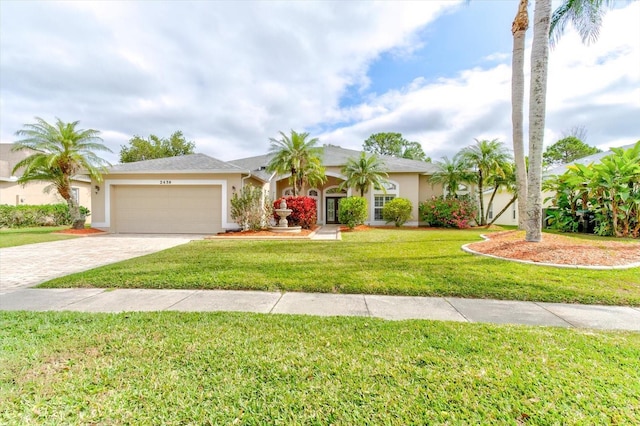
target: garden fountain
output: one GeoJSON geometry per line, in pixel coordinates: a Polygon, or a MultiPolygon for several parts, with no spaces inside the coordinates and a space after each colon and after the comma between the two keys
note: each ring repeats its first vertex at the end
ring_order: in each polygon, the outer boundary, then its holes
{"type": "Polygon", "coordinates": [[[287,207],[286,201],[283,198],[278,209],[274,209],[275,212],[280,218],[276,226],[271,226],[269,230],[273,232],[288,233],[297,233],[301,232],[301,226],[295,226],[289,227],[287,218],[293,211],[287,207]]]}

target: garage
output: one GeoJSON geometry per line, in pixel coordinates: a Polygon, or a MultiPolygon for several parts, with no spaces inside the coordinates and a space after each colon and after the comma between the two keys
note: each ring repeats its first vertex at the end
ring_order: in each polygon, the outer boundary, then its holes
{"type": "Polygon", "coordinates": [[[113,185],[111,194],[112,220],[111,232],[120,233],[183,233],[214,234],[223,230],[221,214],[221,186],[217,185],[113,185]]]}

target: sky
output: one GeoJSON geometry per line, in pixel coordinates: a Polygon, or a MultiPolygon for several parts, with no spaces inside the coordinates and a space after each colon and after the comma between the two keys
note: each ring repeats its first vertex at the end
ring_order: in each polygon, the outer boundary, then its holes
{"type": "MultiPolygon", "coordinates": [[[[47,120],[79,121],[79,129],[96,129],[113,153],[101,155],[115,165],[121,148],[135,135],[167,137],[178,129],[196,145],[196,151],[225,161],[263,154],[269,151],[269,139],[294,130],[308,133],[323,143],[357,150],[373,132],[398,132],[411,141],[420,142],[426,154],[436,160],[454,154],[477,139],[498,139],[511,148],[511,24],[517,10],[516,0],[432,1],[327,1],[249,2],[199,1],[53,2],[1,0],[0,5],[0,142],[9,144],[17,139],[15,133],[37,116],[47,120]]],[[[571,26],[550,53],[545,146],[553,143],[577,126],[586,130],[586,143],[603,149],[630,144],[640,139],[640,2],[621,1],[605,16],[598,41],[585,46],[571,26]]],[[[527,36],[525,75],[528,83],[532,23],[527,36]]],[[[529,5],[530,19],[533,23],[533,5],[529,5]]]]}

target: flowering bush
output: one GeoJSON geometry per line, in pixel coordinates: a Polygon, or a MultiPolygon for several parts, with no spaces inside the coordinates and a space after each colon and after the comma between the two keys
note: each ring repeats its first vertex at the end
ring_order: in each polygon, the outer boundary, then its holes
{"type": "Polygon", "coordinates": [[[455,227],[461,229],[470,227],[470,223],[474,220],[477,214],[477,208],[476,201],[472,198],[468,196],[462,196],[458,198],[439,196],[441,197],[434,197],[430,200],[420,203],[419,210],[421,220],[430,226],[439,227],[455,227]]]}
{"type": "Polygon", "coordinates": [[[383,219],[388,223],[393,222],[396,227],[400,227],[411,218],[411,212],[413,207],[409,199],[403,198],[394,198],[394,199],[385,204],[382,211],[383,219]]]}
{"type": "MultiPolygon", "coordinates": [[[[276,199],[274,203],[274,208],[278,209],[283,198],[286,202],[287,208],[292,210],[291,215],[287,217],[290,226],[301,226],[302,228],[309,229],[317,223],[317,208],[315,199],[305,196],[299,196],[295,197],[291,196],[276,199]]],[[[275,220],[277,221],[281,218],[275,214],[274,215],[275,220]]]]}
{"type": "Polygon", "coordinates": [[[346,225],[351,229],[355,228],[358,225],[363,224],[367,217],[367,200],[361,197],[345,197],[340,202],[338,216],[340,222],[346,225]]]}

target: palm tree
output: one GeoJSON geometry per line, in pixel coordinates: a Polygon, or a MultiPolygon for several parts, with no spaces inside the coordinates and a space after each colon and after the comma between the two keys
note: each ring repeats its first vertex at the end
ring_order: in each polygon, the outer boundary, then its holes
{"type": "Polygon", "coordinates": [[[48,192],[54,187],[62,198],[67,202],[72,220],[74,229],[80,229],[84,227],[85,218],[81,215],[78,203],[72,192],[71,183],[71,178],[79,173],[87,173],[93,180],[101,181],[101,174],[105,169],[106,161],[96,155],[94,151],[102,151],[111,152],[111,150],[102,144],[102,139],[98,136],[100,132],[92,129],[82,130],[76,128],[80,121],[65,123],[57,118],[55,125],[51,125],[41,118],[35,116],[36,124],[25,124],[23,129],[15,133],[25,138],[15,142],[12,151],[29,151],[33,153],[16,164],[12,172],[23,169],[22,176],[18,179],[19,183],[38,181],[52,183],[44,190],[48,192]]]}
{"type": "Polygon", "coordinates": [[[430,180],[432,184],[439,183],[443,185],[443,189],[447,189],[447,197],[457,197],[457,191],[461,183],[470,183],[474,178],[473,174],[468,169],[466,164],[461,160],[460,155],[456,155],[451,159],[445,156],[443,156],[441,161],[436,161],[434,164],[438,170],[431,176],[430,180]]]}
{"type": "Polygon", "coordinates": [[[532,45],[531,64],[531,77],[529,119],[529,156],[528,187],[525,224],[526,233],[525,241],[538,242],[542,240],[542,197],[541,193],[542,177],[542,159],[546,104],[546,91],[548,67],[549,39],[557,41],[568,22],[572,22],[581,34],[583,41],[588,42],[597,38],[605,8],[614,2],[610,0],[564,0],[561,6],[551,15],[551,0],[536,0],[534,15],[534,36],[532,45]]]}
{"type": "MultiPolygon", "coordinates": [[[[512,65],[512,115],[513,137],[513,145],[515,166],[516,191],[522,201],[527,200],[527,175],[524,154],[523,125],[524,87],[525,89],[524,72],[524,61],[526,30],[528,29],[529,20],[527,10],[528,4],[528,0],[520,0],[517,14],[512,25],[513,42],[512,65]]],[[[518,225],[519,229],[524,229],[524,223],[526,208],[526,202],[520,202],[518,205],[518,225]]]]}
{"type": "Polygon", "coordinates": [[[340,189],[343,190],[349,187],[354,187],[360,192],[360,196],[364,198],[364,194],[371,185],[382,188],[387,181],[388,174],[385,170],[384,162],[378,158],[376,154],[372,154],[368,156],[362,151],[359,158],[349,158],[341,171],[344,176],[346,176],[346,180],[341,183],[340,189]]]}
{"type": "Polygon", "coordinates": [[[492,174],[503,174],[502,168],[511,158],[504,144],[496,139],[492,140],[481,140],[475,139],[477,143],[461,150],[460,155],[462,162],[475,171],[476,176],[475,181],[478,186],[480,205],[480,225],[485,225],[483,192],[485,180],[492,174]]]}
{"type": "Polygon", "coordinates": [[[283,175],[290,173],[289,181],[293,187],[293,195],[296,196],[301,192],[305,184],[315,186],[326,181],[325,170],[322,164],[321,157],[323,151],[322,147],[317,147],[318,138],[307,140],[309,133],[298,133],[292,130],[290,138],[280,131],[281,139],[270,138],[271,145],[270,152],[273,156],[267,166],[267,170],[271,172],[276,172],[283,175]]]}
{"type": "Polygon", "coordinates": [[[501,173],[491,175],[487,181],[487,184],[493,186],[493,190],[488,205],[487,214],[485,218],[485,223],[488,223],[488,212],[490,207],[494,200],[495,196],[500,189],[500,188],[504,188],[513,195],[511,199],[499,213],[493,217],[492,221],[486,225],[487,227],[492,225],[518,198],[515,170],[515,163],[505,163],[502,167],[501,173]]]}

